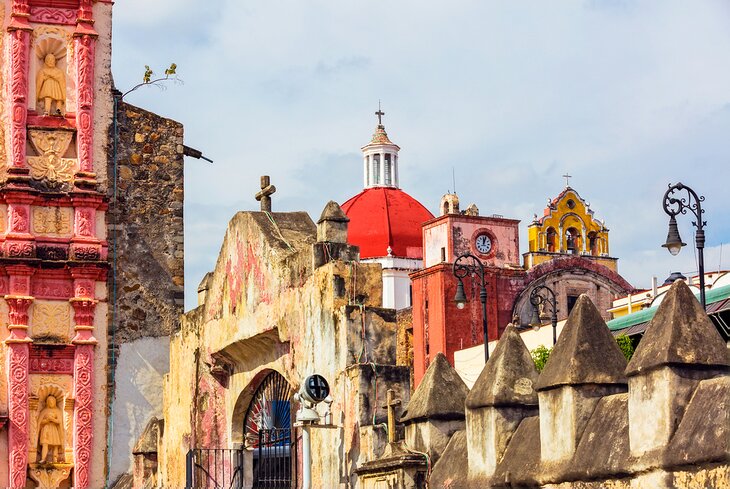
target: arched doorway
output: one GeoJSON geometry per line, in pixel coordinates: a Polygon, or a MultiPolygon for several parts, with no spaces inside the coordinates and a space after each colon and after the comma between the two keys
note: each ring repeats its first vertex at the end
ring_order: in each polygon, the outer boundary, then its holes
{"type": "Polygon", "coordinates": [[[253,394],[243,422],[243,438],[244,448],[253,454],[253,489],[288,489],[292,487],[293,466],[296,462],[292,440],[292,424],[291,401],[294,392],[287,380],[278,372],[272,371],[263,378],[253,394]]]}

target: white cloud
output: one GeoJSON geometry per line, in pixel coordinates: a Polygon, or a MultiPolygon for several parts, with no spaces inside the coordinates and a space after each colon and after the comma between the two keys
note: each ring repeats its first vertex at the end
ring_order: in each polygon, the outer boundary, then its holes
{"type": "MultiPolygon", "coordinates": [[[[612,254],[621,258],[620,270],[635,282],[671,269],[677,261],[654,250],[666,235],[666,219],[659,202],[668,182],[683,181],[707,196],[708,247],[730,239],[730,223],[725,217],[725,184],[730,178],[730,63],[729,4],[710,0],[695,2],[674,1],[456,2],[349,2],[273,0],[267,2],[167,0],[128,0],[115,4],[114,76],[121,89],[136,84],[146,63],[161,70],[174,60],[185,83],[163,92],[139,90],[128,100],[185,123],[186,143],[202,150],[216,161],[212,166],[190,159],[186,169],[186,209],[206,204],[253,209],[259,174],[269,173],[278,189],[274,208],[303,208],[316,216],[329,198],[343,199],[361,187],[360,147],[371,136],[378,99],[382,99],[389,135],[401,148],[401,181],[404,189],[433,209],[450,185],[453,166],[462,200],[476,203],[484,214],[498,213],[523,220],[522,236],[533,213],[540,213],[547,198],[561,191],[564,171],[574,174],[573,184],[611,228],[612,254]]],[[[196,284],[214,262],[222,235],[204,240],[188,232],[187,282],[196,284]]],[[[230,214],[216,213],[204,217],[223,230],[230,214]]],[[[197,228],[195,213],[186,213],[188,230],[197,228]]]]}

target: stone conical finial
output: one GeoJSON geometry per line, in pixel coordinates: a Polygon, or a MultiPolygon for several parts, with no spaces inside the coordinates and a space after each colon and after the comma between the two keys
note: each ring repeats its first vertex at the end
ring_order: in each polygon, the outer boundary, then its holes
{"type": "Polygon", "coordinates": [[[600,314],[587,295],[582,294],[577,301],[537,383],[536,390],[541,391],[564,385],[597,384],[626,384],[624,373],[626,366],[626,360],[600,314]]]}
{"type": "Polygon", "coordinates": [[[492,476],[507,447],[508,442],[524,418],[537,414],[538,395],[534,389],[538,374],[530,354],[516,329],[510,325],[504,332],[491,356],[466,399],[466,430],[468,450],[468,468],[469,478],[475,483],[474,487],[484,487],[484,481],[492,476]]]}
{"type": "Polygon", "coordinates": [[[438,353],[426,372],[418,387],[413,394],[400,420],[405,424],[405,439],[408,446],[415,450],[427,453],[432,462],[436,462],[443,452],[453,433],[464,428],[465,410],[465,400],[468,393],[467,387],[442,353],[438,353]]]}
{"type": "Polygon", "coordinates": [[[421,419],[463,419],[465,402],[469,389],[442,353],[438,353],[426,372],[418,387],[414,392],[401,418],[402,423],[421,419]]]}
{"type": "Polygon", "coordinates": [[[535,406],[539,403],[534,387],[539,376],[533,360],[521,337],[514,327],[510,325],[505,330],[489,360],[466,398],[466,406],[471,409],[490,406],[535,406]]]}
{"type": "Polygon", "coordinates": [[[320,217],[317,223],[317,241],[322,242],[347,243],[347,231],[349,219],[342,210],[337,202],[333,201],[329,201],[324,208],[320,217]]]}
{"type": "Polygon", "coordinates": [[[713,324],[692,292],[684,281],[678,279],[673,284],[646,330],[645,334],[630,362],[626,370],[626,375],[631,376],[665,365],[680,365],[727,368],[729,364],[727,347],[713,324]]]}

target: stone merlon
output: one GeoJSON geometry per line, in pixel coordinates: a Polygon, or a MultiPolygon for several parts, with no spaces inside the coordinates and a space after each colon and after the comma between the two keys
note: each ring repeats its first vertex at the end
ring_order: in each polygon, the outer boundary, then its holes
{"type": "Polygon", "coordinates": [[[673,284],[648,327],[644,336],[626,370],[626,376],[632,376],[662,366],[690,366],[724,368],[729,367],[727,347],[711,321],[684,281],[678,280],[673,284]]]}
{"type": "Polygon", "coordinates": [[[465,401],[469,390],[457,373],[451,366],[446,358],[442,353],[438,353],[414,393],[401,418],[401,422],[410,422],[423,419],[464,419],[464,411],[465,401]]]}
{"type": "Polygon", "coordinates": [[[624,373],[626,362],[625,358],[598,311],[587,296],[583,294],[579,298],[574,307],[546,365],[537,382],[536,390],[541,391],[564,385],[599,384],[626,384],[624,373]]]}
{"type": "Polygon", "coordinates": [[[496,347],[489,362],[485,366],[466,399],[466,406],[471,409],[490,406],[497,406],[524,405],[537,406],[538,402],[537,395],[534,388],[538,378],[538,373],[531,355],[520,336],[513,326],[508,326],[496,347]]]}

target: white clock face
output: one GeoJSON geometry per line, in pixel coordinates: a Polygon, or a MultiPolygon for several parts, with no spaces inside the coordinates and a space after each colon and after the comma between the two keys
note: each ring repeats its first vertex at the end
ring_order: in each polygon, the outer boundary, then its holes
{"type": "Polygon", "coordinates": [[[475,246],[478,251],[483,254],[487,254],[491,251],[492,247],[492,242],[490,238],[487,234],[480,234],[475,241],[475,246]]]}

